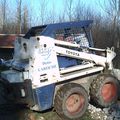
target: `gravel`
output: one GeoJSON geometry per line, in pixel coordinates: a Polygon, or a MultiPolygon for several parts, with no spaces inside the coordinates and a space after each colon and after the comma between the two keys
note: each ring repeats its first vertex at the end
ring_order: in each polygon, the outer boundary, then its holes
{"type": "Polygon", "coordinates": [[[95,120],[120,120],[120,101],[117,102],[117,103],[113,105],[109,108],[105,108],[103,109],[97,108],[94,106],[90,104],[89,105],[88,110],[90,113],[91,117],[95,120]]]}
{"type": "MultiPolygon", "coordinates": [[[[2,108],[0,116],[0,120],[61,120],[61,118],[53,111],[51,111],[51,110],[44,113],[41,113],[33,112],[27,109],[21,108],[18,109],[21,109],[17,111],[18,108],[14,109],[16,108],[12,107],[10,110],[9,106],[7,109],[3,111],[3,108],[2,108]],[[16,110],[16,112],[14,111],[16,110]],[[30,119],[27,119],[28,118],[30,119]]],[[[88,120],[89,117],[89,120],[120,120],[120,101],[117,102],[117,103],[113,105],[109,108],[105,108],[103,109],[97,108],[94,106],[90,104],[89,104],[87,112],[87,113],[89,113],[84,116],[82,117],[84,118],[80,120],[88,120]],[[86,119],[86,115],[88,115],[87,117],[86,119]],[[93,119],[90,119],[91,118],[93,119]]]]}

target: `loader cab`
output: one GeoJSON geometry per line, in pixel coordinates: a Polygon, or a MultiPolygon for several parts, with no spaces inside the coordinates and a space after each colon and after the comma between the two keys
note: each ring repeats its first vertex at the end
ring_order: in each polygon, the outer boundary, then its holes
{"type": "MultiPolygon", "coordinates": [[[[41,36],[45,36],[53,38],[61,41],[65,41],[77,44],[80,44],[80,46],[85,47],[92,47],[94,46],[93,43],[91,32],[91,24],[94,22],[91,20],[88,20],[84,21],[72,22],[58,23],[45,25],[33,27],[28,31],[24,37],[24,38],[29,39],[30,37],[41,36]]],[[[62,68],[70,67],[78,64],[78,61],[75,59],[70,58],[65,56],[58,56],[58,59],[59,67],[62,68]]]]}
{"type": "Polygon", "coordinates": [[[91,20],[85,20],[87,21],[72,22],[58,23],[45,25],[33,27],[25,34],[24,38],[25,38],[29,39],[30,37],[39,36],[46,36],[54,38],[60,40],[62,40],[70,42],[75,42],[79,43],[80,40],[77,39],[83,38],[83,37],[87,39],[90,47],[93,47],[93,42],[91,32],[91,24],[94,22],[91,20]]]}

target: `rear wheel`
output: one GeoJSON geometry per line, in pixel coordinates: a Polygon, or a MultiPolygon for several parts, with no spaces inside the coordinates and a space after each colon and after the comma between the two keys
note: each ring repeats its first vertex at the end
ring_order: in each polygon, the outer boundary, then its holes
{"type": "Polygon", "coordinates": [[[88,95],[86,91],[81,85],[74,83],[68,83],[70,84],[66,84],[61,87],[57,92],[55,98],[55,103],[54,108],[55,106],[56,111],[60,116],[66,120],[66,119],[71,120],[79,120],[80,118],[85,112],[88,106],[88,95]]]}
{"type": "Polygon", "coordinates": [[[93,81],[90,88],[90,95],[92,103],[96,105],[96,106],[103,107],[108,107],[110,106],[117,101],[118,97],[118,93],[119,85],[118,80],[113,76],[109,74],[102,74],[100,75],[94,80],[93,81]]]}

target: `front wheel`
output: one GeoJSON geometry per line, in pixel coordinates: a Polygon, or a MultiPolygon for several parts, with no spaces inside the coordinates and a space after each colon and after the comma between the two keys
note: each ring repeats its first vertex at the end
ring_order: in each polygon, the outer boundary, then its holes
{"type": "Polygon", "coordinates": [[[7,102],[7,90],[5,84],[0,81],[0,105],[5,105],[7,102]]]}
{"type": "Polygon", "coordinates": [[[85,113],[88,106],[88,95],[86,91],[81,85],[74,83],[68,83],[70,84],[66,84],[61,87],[57,92],[55,97],[54,106],[56,111],[60,116],[66,120],[79,120],[81,116],[85,113]]]}

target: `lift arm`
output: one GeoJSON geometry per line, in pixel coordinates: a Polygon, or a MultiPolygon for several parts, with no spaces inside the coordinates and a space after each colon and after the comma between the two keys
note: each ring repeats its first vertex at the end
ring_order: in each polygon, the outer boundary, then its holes
{"type": "Polygon", "coordinates": [[[78,51],[82,48],[79,44],[75,44],[63,41],[55,40],[55,45],[56,43],[55,49],[58,54],[66,56],[73,58],[80,59],[88,61],[93,62],[97,65],[101,65],[105,67],[108,67],[108,69],[112,69],[113,68],[112,61],[116,55],[114,51],[108,48],[106,49],[91,48],[87,48],[88,50],[88,51],[92,50],[94,52],[89,53],[91,52],[88,52],[78,51]],[[96,52],[96,51],[102,53],[100,54],[104,53],[104,57],[103,55],[97,55],[93,53],[96,52]]]}

